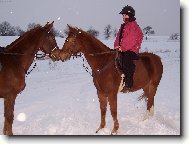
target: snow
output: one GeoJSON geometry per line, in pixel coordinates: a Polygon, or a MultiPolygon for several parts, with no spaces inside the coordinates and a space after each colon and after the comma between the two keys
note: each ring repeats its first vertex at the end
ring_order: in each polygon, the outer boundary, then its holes
{"type": "MultiPolygon", "coordinates": [[[[82,58],[78,58],[76,59],[64,62],[59,61],[54,63],[48,60],[36,60],[37,66],[26,79],[26,87],[22,93],[17,96],[15,107],[15,117],[13,125],[13,129],[14,135],[109,135],[113,127],[113,123],[108,104],[106,119],[107,124],[105,128],[101,130],[96,134],[95,132],[100,123],[100,109],[97,94],[91,77],[82,66],[83,64],[82,58]]],[[[118,93],[118,118],[120,126],[118,133],[118,135],[180,135],[181,131],[180,122],[181,124],[180,115],[180,41],[168,41],[168,37],[153,37],[148,40],[144,40],[143,42],[141,51],[153,52],[161,57],[163,62],[164,70],[163,76],[159,86],[155,97],[154,116],[144,121],[143,119],[146,111],[146,105],[145,100],[138,101],[138,97],[142,94],[142,90],[126,94],[118,93]]],[[[3,99],[0,99],[0,134],[3,134],[4,114],[3,99]]],[[[0,37],[1,46],[5,46],[15,40],[18,37],[0,37]]],[[[114,40],[102,40],[102,42],[112,48],[114,40]]],[[[61,49],[65,39],[60,38],[56,38],[58,44],[61,49]]],[[[88,65],[85,60],[84,64],[88,65]]],[[[30,66],[33,67],[34,63],[30,66]]]]}

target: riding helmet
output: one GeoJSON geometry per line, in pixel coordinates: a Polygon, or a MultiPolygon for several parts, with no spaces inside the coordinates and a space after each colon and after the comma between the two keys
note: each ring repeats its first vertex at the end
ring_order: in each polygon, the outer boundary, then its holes
{"type": "Polygon", "coordinates": [[[128,6],[123,7],[122,11],[118,14],[126,14],[131,15],[131,13],[134,17],[135,15],[135,9],[134,11],[133,7],[126,5],[128,6]]]}
{"type": "Polygon", "coordinates": [[[135,9],[134,11],[133,7],[126,5],[128,6],[123,7],[122,11],[118,14],[123,14],[121,15],[126,14],[129,16],[129,21],[131,22],[136,20],[135,15],[135,9]]]}

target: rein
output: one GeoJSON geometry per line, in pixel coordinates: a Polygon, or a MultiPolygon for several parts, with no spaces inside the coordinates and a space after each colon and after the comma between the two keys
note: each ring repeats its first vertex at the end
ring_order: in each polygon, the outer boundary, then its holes
{"type": "MultiPolygon", "coordinates": [[[[28,54],[16,53],[4,52],[0,52],[0,54],[9,55],[16,55],[20,56],[18,55],[22,56],[26,56],[29,55],[27,56],[32,55],[34,54],[28,54]]],[[[54,50],[50,50],[52,51],[48,54],[45,53],[43,57],[48,56],[56,49],[57,49],[56,45],[53,49],[54,50]]],[[[53,54],[52,53],[52,55],[53,55],[53,54]]]]}
{"type": "Polygon", "coordinates": [[[117,51],[109,51],[107,52],[103,52],[99,53],[89,54],[87,54],[91,56],[100,55],[112,53],[115,53],[117,51]]]}
{"type": "Polygon", "coordinates": [[[5,52],[0,52],[0,54],[9,55],[30,55],[28,54],[15,53],[5,52]]]}
{"type": "MultiPolygon", "coordinates": [[[[115,60],[114,59],[107,64],[108,65],[102,66],[104,67],[99,70],[99,68],[96,73],[95,71],[95,75],[98,74],[99,74],[105,70],[114,63],[115,60]]],[[[100,55],[112,53],[116,53],[118,51],[109,51],[105,52],[95,53],[86,54],[91,56],[100,55]]],[[[73,35],[75,39],[74,40],[73,44],[72,45],[73,49],[76,45],[77,33],[76,33],[73,35]]],[[[88,72],[92,77],[93,75],[89,72],[89,68],[84,64],[83,63],[83,67],[87,73],[88,72]]],[[[80,32],[78,28],[77,31],[80,35],[81,32],[81,30],[80,32]]],[[[75,56],[81,56],[79,55],[75,54],[77,55],[72,55],[75,56]]],[[[83,58],[83,62],[84,62],[84,58],[82,57],[83,58]]]]}

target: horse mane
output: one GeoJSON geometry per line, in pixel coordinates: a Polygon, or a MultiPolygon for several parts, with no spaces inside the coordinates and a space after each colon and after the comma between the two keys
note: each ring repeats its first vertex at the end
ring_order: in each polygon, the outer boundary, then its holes
{"type": "Polygon", "coordinates": [[[100,48],[100,50],[105,51],[110,51],[111,49],[99,40],[89,33],[81,29],[78,30],[81,31],[84,36],[90,40],[88,41],[91,41],[95,43],[98,48],[100,48]]]}
{"type": "Polygon", "coordinates": [[[11,48],[15,48],[13,47],[17,44],[27,36],[33,33],[37,30],[41,28],[43,26],[39,26],[35,27],[32,29],[26,32],[21,36],[14,41],[9,45],[6,46],[6,49],[7,51],[13,49],[11,48]]]}

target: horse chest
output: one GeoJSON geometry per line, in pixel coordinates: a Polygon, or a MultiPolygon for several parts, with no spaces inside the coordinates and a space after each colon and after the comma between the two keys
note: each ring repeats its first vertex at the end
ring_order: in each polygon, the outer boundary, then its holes
{"type": "Polygon", "coordinates": [[[17,67],[7,67],[1,64],[0,79],[0,90],[1,88],[0,93],[1,93],[5,94],[13,90],[13,91],[18,92],[19,92],[24,89],[25,85],[25,75],[23,70],[19,70],[19,68],[17,67]]]}

